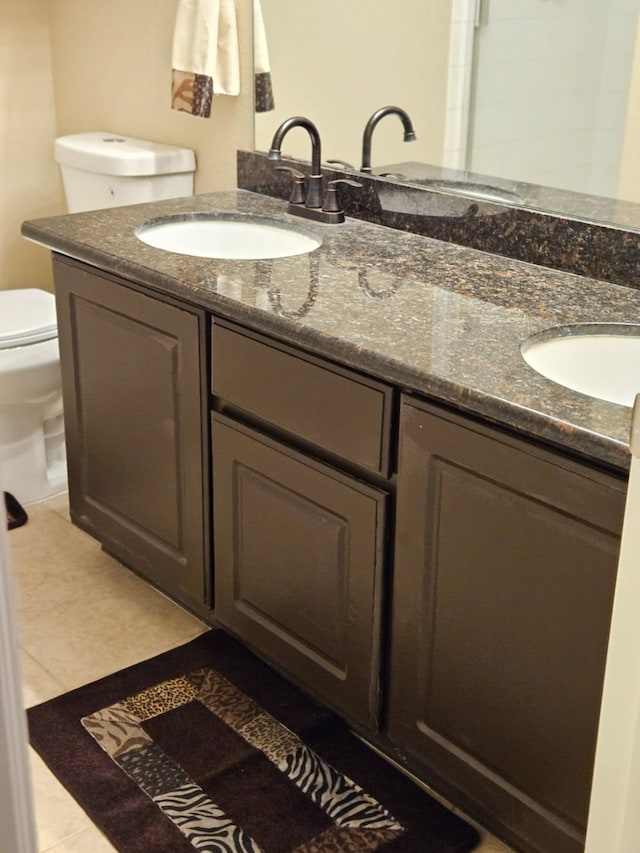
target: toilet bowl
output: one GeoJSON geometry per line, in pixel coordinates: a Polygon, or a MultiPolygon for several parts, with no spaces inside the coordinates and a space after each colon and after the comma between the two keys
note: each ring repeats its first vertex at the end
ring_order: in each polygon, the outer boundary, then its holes
{"type": "MultiPolygon", "coordinates": [[[[67,474],[55,299],[52,294],[36,288],[19,290],[0,290],[0,489],[12,493],[22,504],[42,499],[67,489],[67,474]]],[[[55,157],[61,169],[68,211],[72,213],[110,207],[192,195],[195,158],[192,150],[100,131],[63,136],[55,141],[55,157]]]]}
{"type": "Polygon", "coordinates": [[[10,492],[22,503],[39,500],[62,491],[66,488],[66,463],[61,385],[54,295],[38,289],[0,290],[0,478],[3,490],[10,492]]]}

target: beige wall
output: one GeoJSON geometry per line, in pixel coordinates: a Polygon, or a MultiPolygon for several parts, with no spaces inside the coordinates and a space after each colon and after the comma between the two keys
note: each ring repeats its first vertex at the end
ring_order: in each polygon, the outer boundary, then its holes
{"type": "Polygon", "coordinates": [[[193,148],[197,156],[196,192],[236,187],[236,149],[253,145],[252,38],[251,0],[236,0],[241,46],[241,68],[242,94],[238,97],[222,96],[214,99],[211,119],[201,119],[170,109],[170,69],[172,36],[177,0],[50,0],[51,36],[58,134],[89,130],[105,130],[193,148]]]}
{"type": "MultiPolygon", "coordinates": [[[[393,4],[354,0],[261,0],[270,53],[276,111],[256,116],[256,148],[267,151],[273,134],[280,122],[288,116],[303,114],[317,124],[322,140],[323,159],[339,158],[360,166],[363,129],[369,116],[383,105],[395,104],[407,110],[412,118],[419,141],[409,144],[402,143],[402,126],[396,117],[387,117],[376,128],[372,150],[374,166],[408,160],[441,163],[443,154],[452,0],[406,0],[393,4]]],[[[303,131],[296,130],[286,138],[284,152],[308,160],[310,156],[309,139],[303,131]]]]}
{"type": "Polygon", "coordinates": [[[618,191],[619,198],[634,202],[640,202],[640,24],[636,36],[636,45],[634,61],[629,89],[629,98],[627,110],[627,120],[620,171],[620,177],[618,191]]]}
{"type": "Polygon", "coordinates": [[[51,289],[49,251],[20,238],[22,220],[65,212],[59,169],[53,158],[53,141],[57,135],[101,129],[194,148],[197,157],[196,192],[236,187],[236,149],[253,147],[253,100],[251,0],[236,0],[240,35],[242,95],[215,98],[211,119],[200,119],[170,109],[170,66],[172,33],[177,0],[0,0],[0,113],[2,120],[0,139],[0,288],[38,286],[51,289]]]}
{"type": "Polygon", "coordinates": [[[48,20],[48,0],[0,0],[0,289],[36,286],[50,288],[51,277],[48,252],[20,237],[20,225],[25,219],[49,215],[59,211],[62,203],[60,180],[52,162],[52,141],[55,135],[55,121],[48,20]]]}

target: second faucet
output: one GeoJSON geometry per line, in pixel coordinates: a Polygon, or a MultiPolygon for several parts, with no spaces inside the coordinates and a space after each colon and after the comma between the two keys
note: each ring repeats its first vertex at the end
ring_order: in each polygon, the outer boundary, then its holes
{"type": "Polygon", "coordinates": [[[371,158],[371,147],[373,131],[376,126],[381,119],[388,115],[394,114],[398,116],[402,122],[404,130],[404,142],[414,141],[416,137],[411,120],[406,111],[399,107],[395,106],[386,106],[377,110],[369,119],[365,127],[363,138],[361,171],[367,173],[372,173],[371,158]]]}

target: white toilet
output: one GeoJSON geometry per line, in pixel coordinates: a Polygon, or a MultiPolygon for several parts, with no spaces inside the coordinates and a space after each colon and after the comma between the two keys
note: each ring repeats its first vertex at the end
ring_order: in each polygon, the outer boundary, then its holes
{"type": "Polygon", "coordinates": [[[61,168],[68,210],[71,213],[193,195],[195,156],[192,150],[99,131],[59,137],[55,142],[55,157],[61,168]]]}
{"type": "MultiPolygon", "coordinates": [[[[65,490],[67,479],[59,356],[54,295],[39,289],[0,290],[0,489],[12,493],[21,504],[36,501],[65,490]]],[[[193,151],[104,132],[94,132],[61,137],[55,141],[55,156],[61,167],[68,209],[70,213],[192,195],[195,160],[193,151]]]]}
{"type": "Polygon", "coordinates": [[[3,490],[11,493],[22,503],[40,499],[64,490],[66,486],[66,463],[55,302],[54,295],[39,289],[0,290],[0,476],[3,490]]]}

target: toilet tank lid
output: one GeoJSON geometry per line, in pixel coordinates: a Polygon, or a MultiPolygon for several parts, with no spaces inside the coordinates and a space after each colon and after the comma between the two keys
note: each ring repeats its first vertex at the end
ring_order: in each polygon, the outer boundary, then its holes
{"type": "Polygon", "coordinates": [[[37,343],[55,338],[57,334],[57,325],[55,301],[54,295],[38,288],[12,290],[0,290],[0,350],[37,343]]]}
{"type": "Polygon", "coordinates": [[[195,156],[193,150],[101,131],[64,135],[56,139],[54,145],[55,157],[58,163],[86,171],[102,174],[122,176],[142,176],[191,172],[195,171],[195,156]]]}

